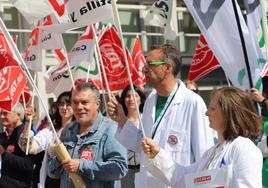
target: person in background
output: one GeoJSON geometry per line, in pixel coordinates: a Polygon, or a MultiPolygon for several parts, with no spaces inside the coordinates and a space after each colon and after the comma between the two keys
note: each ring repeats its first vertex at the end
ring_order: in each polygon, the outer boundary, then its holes
{"type": "Polygon", "coordinates": [[[251,88],[249,94],[252,99],[260,105],[261,109],[261,113],[263,121],[264,131],[264,132],[261,139],[257,144],[258,147],[262,152],[264,160],[263,161],[263,168],[262,173],[263,187],[268,187],[268,146],[268,141],[267,137],[268,133],[268,101],[265,97],[265,96],[260,93],[256,88],[251,88]]]}
{"type": "MultiPolygon", "coordinates": [[[[136,110],[132,93],[130,86],[128,86],[124,89],[122,93],[119,101],[123,108],[124,112],[127,117],[135,126],[139,126],[139,122],[138,115],[140,112],[142,115],[144,104],[146,97],[144,93],[141,89],[141,88],[134,85],[135,95],[135,96],[139,108],[138,114],[136,110]]],[[[121,188],[135,188],[135,175],[140,169],[140,157],[139,153],[135,153],[134,151],[128,150],[128,172],[126,176],[121,179],[121,188]]]]}
{"type": "MultiPolygon", "coordinates": [[[[30,136],[29,154],[37,154],[43,151],[46,151],[43,161],[40,173],[40,187],[45,188],[43,187],[50,188],[58,188],[60,185],[60,179],[53,179],[47,176],[47,168],[48,148],[49,144],[53,143],[56,138],[53,131],[51,127],[47,127],[38,132],[35,136],[31,133],[30,136]]],[[[57,105],[56,111],[53,117],[53,125],[59,137],[62,130],[69,124],[74,120],[73,111],[71,107],[71,92],[64,92],[58,96],[56,103],[57,105]]],[[[28,129],[26,125],[25,127],[19,141],[19,145],[22,149],[22,150],[26,151],[27,137],[28,136],[27,131],[28,129]]],[[[27,110],[31,115],[32,108],[27,110]]],[[[30,114],[27,118],[29,119],[31,116],[30,114]]]]}
{"type": "MultiPolygon", "coordinates": [[[[0,154],[2,159],[2,163],[0,183],[0,188],[28,188],[32,186],[32,181],[34,166],[36,158],[34,155],[25,155],[24,151],[21,150],[18,144],[19,137],[23,130],[24,126],[22,122],[24,115],[24,109],[22,105],[18,102],[14,107],[12,111],[10,112],[2,109],[0,112],[0,120],[2,124],[6,129],[13,130],[10,136],[3,141],[0,146],[0,154]]],[[[27,118],[25,123],[29,125],[27,118]]]]}
{"type": "MultiPolygon", "coordinates": [[[[214,145],[212,129],[209,128],[209,123],[205,113],[207,108],[203,100],[200,96],[186,88],[182,81],[177,79],[181,64],[178,50],[171,45],[165,45],[157,46],[148,53],[143,71],[145,74],[148,84],[154,88],[147,98],[145,102],[142,119],[145,131],[145,136],[153,138],[157,144],[166,150],[169,155],[171,155],[174,161],[188,165],[198,160],[207,149],[214,145]]],[[[116,99],[114,97],[108,104],[108,111],[112,114],[111,118],[118,122],[117,139],[128,149],[141,154],[141,167],[140,172],[136,174],[135,186],[138,188],[167,188],[167,186],[153,176],[143,168],[143,164],[145,156],[141,151],[140,145],[142,134],[138,126],[133,126],[133,124],[125,115],[122,107],[116,99]]]]}
{"type": "Polygon", "coordinates": [[[184,83],[188,89],[189,89],[198,94],[199,94],[199,87],[198,86],[194,81],[190,80],[185,80],[184,83]]]}
{"type": "Polygon", "coordinates": [[[116,131],[116,123],[110,119],[105,117],[99,112],[100,102],[100,94],[98,88],[93,83],[85,82],[81,82],[73,89],[71,101],[72,106],[76,120],[63,130],[60,139],[65,146],[71,157],[72,158],[63,161],[59,161],[56,156],[49,158],[49,175],[60,178],[60,188],[73,188],[74,186],[69,177],[69,173],[77,173],[81,176],[85,183],[86,187],[95,188],[99,187],[112,188],[114,187],[114,181],[123,177],[127,172],[127,150],[115,139],[114,135],[116,131]]]}
{"type": "MultiPolygon", "coordinates": [[[[219,137],[219,142],[205,153],[200,160],[189,166],[185,166],[185,164],[174,161],[170,155],[163,149],[158,146],[152,139],[148,138],[142,141],[142,146],[145,153],[150,153],[150,160],[148,157],[146,160],[145,168],[153,175],[170,186],[184,188],[186,183],[191,183],[193,180],[189,182],[185,181],[185,175],[195,173],[194,179],[202,176],[202,172],[206,171],[207,176],[211,175],[208,170],[215,169],[218,176],[228,178],[221,182],[219,181],[207,187],[215,187],[215,185],[230,188],[239,188],[243,187],[252,188],[262,188],[262,177],[261,173],[262,169],[262,155],[260,151],[255,145],[253,141],[256,139],[262,130],[262,121],[258,114],[252,101],[246,92],[234,87],[224,87],[217,90],[212,93],[211,100],[206,114],[209,118],[211,128],[215,129],[218,133],[219,137]]],[[[202,183],[213,182],[213,180],[210,180],[202,183]]]]}
{"type": "Polygon", "coordinates": [[[261,114],[266,117],[268,117],[268,100],[261,94],[259,92],[256,88],[251,88],[249,93],[251,98],[261,106],[261,114]]]}

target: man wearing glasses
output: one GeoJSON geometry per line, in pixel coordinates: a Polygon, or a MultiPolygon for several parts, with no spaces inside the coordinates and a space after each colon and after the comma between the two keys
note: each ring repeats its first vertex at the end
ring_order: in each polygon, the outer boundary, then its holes
{"type": "MultiPolygon", "coordinates": [[[[150,51],[146,59],[147,62],[143,70],[147,79],[147,83],[154,88],[148,97],[145,103],[142,119],[145,131],[146,137],[150,137],[165,150],[166,154],[172,156],[173,160],[182,164],[188,165],[194,162],[200,158],[204,152],[214,144],[212,131],[209,127],[209,123],[205,113],[207,109],[205,104],[200,96],[186,88],[183,82],[176,78],[180,70],[181,62],[180,62],[177,49],[170,45],[162,45],[150,51]]],[[[116,136],[120,143],[127,148],[136,152],[141,152],[140,143],[142,136],[138,125],[134,126],[124,115],[122,108],[115,98],[108,104],[109,112],[115,114],[112,118],[118,122],[119,126],[116,136]]],[[[168,186],[162,183],[155,178],[144,169],[142,164],[146,155],[141,153],[141,169],[136,178],[136,188],[168,188],[168,186]]]]}

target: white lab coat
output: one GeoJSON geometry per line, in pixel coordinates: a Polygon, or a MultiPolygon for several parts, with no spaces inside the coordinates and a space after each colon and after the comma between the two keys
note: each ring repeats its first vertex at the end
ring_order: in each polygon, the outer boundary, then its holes
{"type": "Polygon", "coordinates": [[[209,169],[216,169],[225,166],[232,165],[232,175],[229,180],[230,184],[227,188],[262,188],[262,164],[263,160],[261,152],[250,139],[242,137],[238,137],[233,141],[225,142],[221,148],[216,154],[213,160],[211,160],[215,152],[216,145],[206,152],[200,160],[194,164],[187,166],[183,166],[182,167],[183,163],[175,163],[169,155],[165,151],[161,149],[154,159],[146,159],[145,164],[145,168],[156,177],[167,184],[174,188],[184,188],[185,186],[184,177],[186,174],[200,172],[207,169],[206,168],[208,165],[209,169]]]}
{"type": "MultiPolygon", "coordinates": [[[[191,164],[200,158],[205,151],[214,145],[212,129],[209,128],[208,118],[205,116],[206,106],[204,102],[200,96],[188,89],[186,87],[183,82],[179,81],[179,87],[175,96],[160,123],[154,138],[155,141],[159,146],[167,151],[167,155],[170,155],[174,161],[187,165],[191,164]],[[175,144],[169,144],[168,139],[171,135],[179,141],[175,144]]],[[[133,126],[130,121],[127,121],[123,129],[118,128],[116,136],[119,142],[127,148],[136,152],[141,152],[141,168],[140,172],[136,174],[136,188],[169,188],[147,172],[146,172],[142,165],[145,156],[140,147],[141,141],[141,133],[137,126],[133,126]]],[[[146,136],[151,138],[152,134],[152,129],[154,121],[156,104],[157,94],[155,90],[153,90],[146,100],[142,119],[146,136]]]]}

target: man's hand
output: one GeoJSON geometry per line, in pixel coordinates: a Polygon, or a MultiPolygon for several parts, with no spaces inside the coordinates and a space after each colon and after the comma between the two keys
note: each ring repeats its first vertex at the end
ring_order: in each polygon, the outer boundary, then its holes
{"type": "Polygon", "coordinates": [[[70,173],[74,173],[78,172],[80,163],[80,160],[78,159],[69,159],[62,161],[62,164],[65,170],[70,173]]]}
{"type": "Polygon", "coordinates": [[[150,138],[146,138],[142,140],[141,145],[143,149],[144,153],[146,153],[149,159],[150,157],[151,159],[155,157],[159,152],[160,151],[160,147],[150,138]]]}
{"type": "Polygon", "coordinates": [[[26,121],[30,121],[31,120],[32,121],[35,115],[34,108],[32,107],[27,107],[25,110],[25,114],[24,112],[26,119],[26,121]]]}
{"type": "Polygon", "coordinates": [[[5,148],[1,145],[0,146],[0,155],[1,155],[5,152],[5,148]]]}
{"type": "Polygon", "coordinates": [[[110,100],[107,104],[108,109],[108,113],[111,119],[117,122],[118,122],[119,126],[122,127],[123,127],[125,123],[127,120],[127,118],[125,114],[122,106],[113,95],[111,101],[110,100]]]}

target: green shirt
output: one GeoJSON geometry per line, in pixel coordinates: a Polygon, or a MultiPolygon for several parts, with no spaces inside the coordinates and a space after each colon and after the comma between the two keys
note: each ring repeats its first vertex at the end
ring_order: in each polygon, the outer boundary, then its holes
{"type": "Polygon", "coordinates": [[[160,115],[166,103],[169,96],[157,96],[157,101],[155,115],[155,122],[157,119],[160,115]]]}

